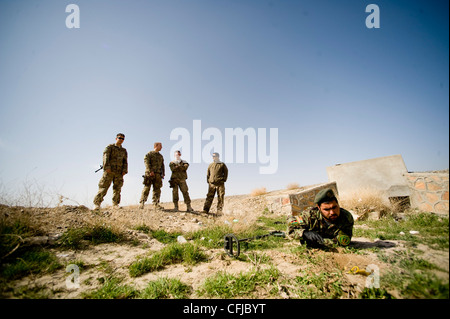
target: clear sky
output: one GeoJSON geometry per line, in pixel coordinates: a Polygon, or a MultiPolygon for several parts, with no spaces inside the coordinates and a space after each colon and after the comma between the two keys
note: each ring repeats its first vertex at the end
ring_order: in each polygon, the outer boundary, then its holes
{"type": "MultiPolygon", "coordinates": [[[[188,132],[190,145],[185,144],[184,154],[190,153],[189,185],[192,198],[203,198],[207,193],[206,172],[209,161],[193,159],[203,150],[207,156],[221,139],[221,158],[226,159],[226,129],[254,131],[256,140],[266,137],[266,143],[246,142],[244,162],[228,161],[229,179],[226,186],[228,195],[247,193],[256,188],[265,187],[269,190],[283,189],[291,182],[304,186],[328,181],[326,166],[398,154],[402,156],[409,171],[447,170],[449,161],[449,1],[351,0],[113,0],[24,1],[0,0],[0,192],[10,198],[27,197],[26,193],[40,192],[53,198],[57,193],[67,197],[65,204],[79,203],[91,207],[102,172],[94,173],[101,163],[104,148],[115,141],[116,133],[123,132],[126,136],[124,144],[129,156],[129,174],[125,176],[121,205],[138,204],[142,189],[143,159],[155,141],[162,141],[166,167],[173,156],[171,149],[182,138],[171,138],[171,132],[188,132]],[[77,4],[80,11],[80,28],[67,28],[67,4],[77,4]],[[380,28],[368,28],[366,6],[372,3],[379,6],[380,28]],[[271,174],[262,174],[260,168],[268,165],[258,151],[268,155],[272,146],[271,164],[276,166],[271,174]],[[276,129],[277,134],[270,142],[270,128],[276,129]]],[[[171,201],[171,190],[168,186],[169,173],[162,188],[162,201],[171,201]]],[[[111,204],[111,188],[103,204],[111,204]]]]}

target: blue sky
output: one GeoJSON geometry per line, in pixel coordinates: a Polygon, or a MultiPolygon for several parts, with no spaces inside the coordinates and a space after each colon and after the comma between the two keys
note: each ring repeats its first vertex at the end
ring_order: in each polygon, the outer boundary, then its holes
{"type": "MultiPolygon", "coordinates": [[[[19,196],[27,184],[38,185],[47,195],[61,194],[73,201],[90,207],[101,175],[93,172],[101,164],[103,150],[120,131],[126,134],[124,145],[129,155],[129,169],[122,192],[122,205],[137,204],[142,190],[143,158],[156,141],[161,141],[167,169],[172,156],[170,149],[177,141],[169,138],[175,128],[184,128],[193,135],[193,120],[200,120],[202,129],[215,128],[225,136],[225,128],[259,129],[278,128],[277,158],[279,167],[274,174],[259,174],[260,163],[228,163],[230,171],[227,195],[249,193],[253,188],[281,189],[294,182],[304,186],[328,181],[325,167],[337,164],[397,154],[401,154],[409,171],[448,169],[449,158],[449,34],[448,1],[273,0],[269,1],[243,0],[73,1],[0,1],[0,183],[3,193],[19,196]],[[67,29],[65,7],[71,3],[78,4],[80,11],[80,28],[67,29]],[[366,28],[366,5],[376,3],[380,9],[380,29],[366,28]]],[[[191,163],[188,182],[192,198],[203,198],[207,191],[205,176],[208,162],[191,163]]],[[[162,201],[172,201],[167,177],[162,192],[162,201]]],[[[111,188],[104,203],[111,204],[111,188]]]]}

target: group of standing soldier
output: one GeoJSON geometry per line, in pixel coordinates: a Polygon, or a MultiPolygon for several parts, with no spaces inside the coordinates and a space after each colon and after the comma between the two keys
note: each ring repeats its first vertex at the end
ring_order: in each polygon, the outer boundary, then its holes
{"type": "MultiPolygon", "coordinates": [[[[346,210],[341,208],[335,195],[331,189],[323,189],[317,193],[314,201],[316,206],[288,219],[288,226],[287,237],[294,239],[298,239],[309,246],[319,248],[331,244],[337,244],[343,246],[349,245],[351,241],[354,221],[352,215],[346,210]]],[[[116,137],[116,143],[108,145],[103,152],[103,165],[104,173],[99,183],[99,190],[94,199],[95,208],[99,209],[109,187],[113,182],[113,205],[118,206],[120,202],[120,194],[123,183],[123,176],[128,173],[127,151],[122,146],[125,138],[125,134],[119,133],[116,137]]],[[[143,209],[149,195],[151,187],[153,187],[153,204],[155,209],[162,209],[160,202],[161,189],[165,173],[164,159],[160,152],[162,148],[162,143],[154,143],[154,149],[145,155],[144,162],[145,162],[144,187],[141,195],[139,208],[143,209]]],[[[220,161],[218,153],[213,153],[213,162],[208,166],[207,175],[208,191],[202,213],[209,213],[215,194],[218,193],[217,213],[221,214],[223,208],[225,191],[225,185],[228,175],[228,167],[220,161]]],[[[178,188],[182,192],[188,213],[193,211],[186,181],[189,163],[181,158],[181,151],[175,151],[174,160],[170,162],[169,166],[172,172],[170,186],[173,190],[173,197],[174,209],[178,211],[178,188]]]]}
{"type": "MultiPolygon", "coordinates": [[[[116,135],[116,143],[108,145],[103,152],[103,168],[104,172],[99,184],[99,190],[93,201],[96,209],[99,209],[107,190],[113,182],[113,206],[118,208],[120,201],[120,195],[124,180],[123,176],[128,173],[128,157],[126,149],[122,145],[126,136],[122,133],[116,135]]],[[[146,154],[144,158],[145,167],[144,182],[143,180],[144,187],[141,195],[139,208],[143,209],[149,195],[152,186],[153,190],[152,202],[155,209],[162,209],[160,202],[161,190],[165,173],[164,158],[160,152],[162,148],[162,144],[158,142],[154,144],[154,149],[146,154]]],[[[218,153],[213,153],[213,162],[208,166],[207,175],[208,191],[202,213],[209,213],[216,191],[218,196],[217,213],[221,214],[223,208],[225,192],[225,182],[227,181],[228,171],[226,164],[220,161],[218,153]]],[[[190,164],[181,158],[181,151],[175,151],[174,160],[170,162],[169,166],[172,173],[169,182],[170,186],[173,190],[172,195],[174,206],[174,210],[178,211],[179,207],[178,205],[179,197],[178,188],[182,193],[188,212],[192,212],[191,201],[188,190],[187,179],[187,171],[190,164]]]]}

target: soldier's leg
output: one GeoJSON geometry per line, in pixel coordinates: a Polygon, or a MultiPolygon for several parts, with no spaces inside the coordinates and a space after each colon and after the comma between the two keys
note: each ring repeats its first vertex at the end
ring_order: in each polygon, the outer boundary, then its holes
{"type": "Polygon", "coordinates": [[[218,198],[217,209],[218,212],[221,212],[223,209],[224,203],[225,189],[225,185],[223,184],[217,187],[218,198]]]}
{"type": "Polygon", "coordinates": [[[177,203],[179,200],[179,193],[178,191],[179,185],[178,183],[174,183],[174,185],[172,189],[172,198],[174,203],[177,203]]]}
{"type": "Polygon", "coordinates": [[[144,187],[141,195],[140,202],[143,207],[143,204],[147,201],[150,191],[151,185],[144,185],[144,187]]]}
{"type": "Polygon", "coordinates": [[[175,182],[173,185],[172,191],[172,195],[174,206],[174,210],[177,211],[178,211],[179,208],[178,207],[179,195],[178,190],[179,186],[178,183],[175,182]]]}
{"type": "Polygon", "coordinates": [[[112,174],[109,174],[105,171],[103,175],[98,184],[99,188],[98,192],[94,199],[93,203],[97,206],[100,206],[106,193],[110,186],[112,181],[112,174]]]}
{"type": "Polygon", "coordinates": [[[153,203],[154,205],[158,205],[160,201],[161,190],[162,184],[162,179],[160,175],[158,174],[156,174],[154,179],[153,182],[153,198],[152,196],[153,203]]]}
{"type": "Polygon", "coordinates": [[[191,201],[188,190],[188,187],[186,181],[185,182],[184,180],[179,182],[179,187],[183,195],[184,202],[186,205],[190,205],[191,201]]]}
{"type": "Polygon", "coordinates": [[[203,210],[207,212],[209,212],[211,206],[215,195],[216,189],[213,185],[209,184],[208,191],[204,205],[203,210]]]}
{"type": "Polygon", "coordinates": [[[115,206],[119,205],[121,198],[121,189],[123,185],[124,181],[123,176],[121,173],[114,173],[113,184],[113,199],[112,197],[113,205],[115,206]]]}

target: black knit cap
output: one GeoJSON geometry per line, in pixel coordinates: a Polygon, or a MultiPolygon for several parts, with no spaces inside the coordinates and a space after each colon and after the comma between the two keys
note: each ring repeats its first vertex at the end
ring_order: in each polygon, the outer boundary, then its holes
{"type": "Polygon", "coordinates": [[[318,205],[325,202],[330,202],[334,200],[337,202],[338,201],[332,189],[331,188],[327,188],[319,191],[315,197],[314,203],[318,205]]]}

